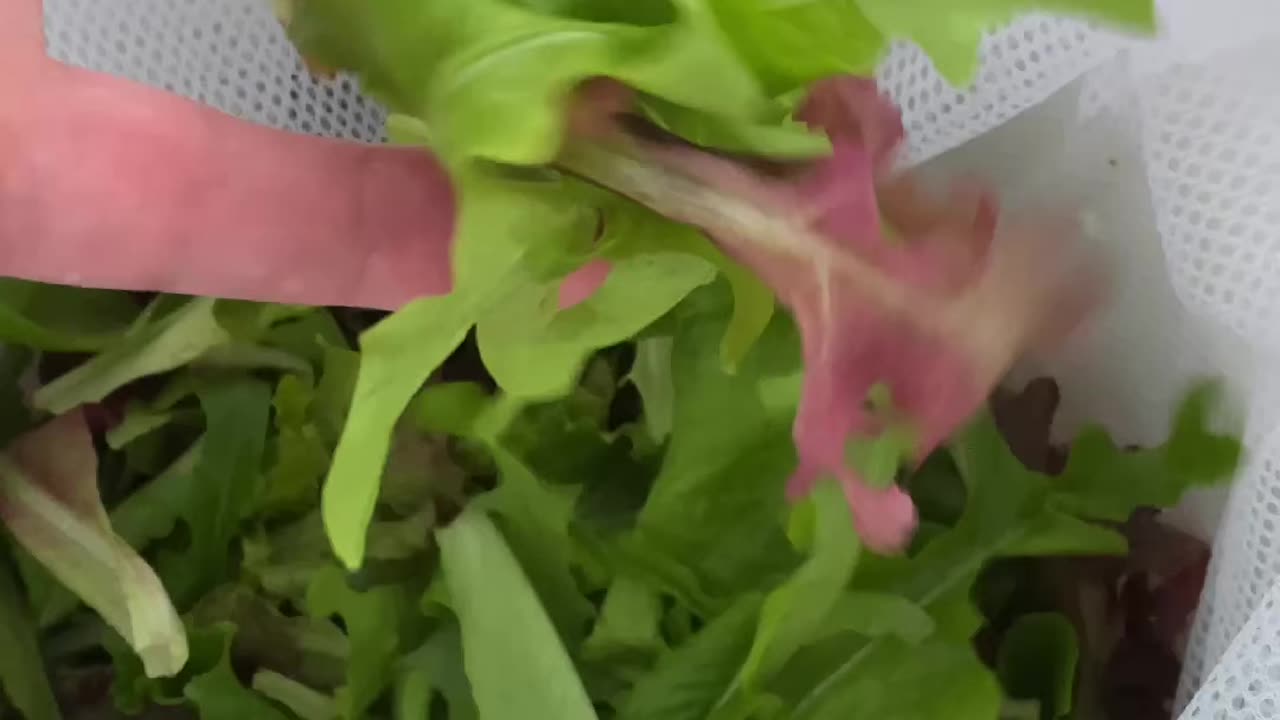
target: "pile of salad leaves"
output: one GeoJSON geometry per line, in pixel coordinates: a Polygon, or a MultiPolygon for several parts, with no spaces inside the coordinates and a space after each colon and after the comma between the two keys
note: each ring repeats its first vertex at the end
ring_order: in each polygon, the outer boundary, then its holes
{"type": "MultiPolygon", "coordinates": [[[[1064,279],[1046,282],[994,235],[995,201],[980,190],[933,211],[891,167],[901,121],[865,78],[892,39],[915,40],[953,82],[972,77],[983,30],[1031,6],[1013,0],[909,5],[877,0],[777,3],[758,0],[300,0],[279,5],[292,37],[316,67],[350,70],[390,109],[393,140],[428,147],[453,183],[439,222],[452,228],[453,281],[393,313],[83,289],[0,280],[0,447],[0,513],[10,550],[0,565],[0,680],[7,711],[26,718],[171,717],[714,720],[1099,717],[1114,694],[1099,669],[1124,642],[1090,645],[1092,621],[1057,593],[1034,593],[1048,558],[1125,556],[1148,511],[1231,476],[1240,445],[1208,428],[1215,395],[1208,385],[1190,392],[1161,447],[1121,450],[1099,428],[1082,432],[1057,466],[1029,460],[1016,428],[1047,432],[1049,417],[1008,422],[984,409],[986,395],[1009,364],[1045,331],[1064,279]],[[958,255],[917,253],[933,230],[958,225],[973,244],[958,255]],[[861,246],[829,242],[855,225],[861,246]]],[[[1150,3],[1066,1],[1036,4],[1140,28],[1153,24],[1150,3]]],[[[1125,563],[1095,575],[1102,586],[1138,573],[1125,563]]],[[[1033,222],[1021,235],[1056,235],[1033,222]]]]}

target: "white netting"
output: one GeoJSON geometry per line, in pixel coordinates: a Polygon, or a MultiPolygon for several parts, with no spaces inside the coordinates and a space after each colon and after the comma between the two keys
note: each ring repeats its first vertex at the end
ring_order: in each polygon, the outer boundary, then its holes
{"type": "MultiPolygon", "coordinates": [[[[986,39],[978,82],[961,93],[947,85],[917,48],[898,44],[880,69],[879,79],[903,109],[913,162],[938,157],[931,172],[977,172],[999,182],[1007,202],[1070,201],[1081,205],[1093,240],[1109,259],[1117,280],[1114,301],[1091,335],[1049,367],[1066,386],[1063,430],[1086,419],[1103,421],[1129,442],[1153,442],[1164,434],[1171,408],[1192,374],[1224,373],[1248,403],[1250,460],[1217,524],[1223,499],[1214,493],[1197,497],[1177,514],[1187,524],[1209,535],[1218,526],[1213,565],[1190,644],[1181,695],[1187,718],[1271,718],[1280,713],[1280,606],[1280,498],[1280,383],[1265,372],[1280,355],[1280,85],[1273,77],[1280,53],[1280,7],[1272,0],[1169,0],[1161,4],[1167,30],[1160,41],[1139,45],[1072,20],[1030,16],[986,39]],[[1084,75],[1069,92],[1058,92],[1084,75]]],[[[160,86],[251,120],[281,128],[358,140],[380,141],[384,114],[347,79],[318,81],[308,73],[275,20],[268,0],[44,0],[50,53],[61,60],[160,86]]]]}

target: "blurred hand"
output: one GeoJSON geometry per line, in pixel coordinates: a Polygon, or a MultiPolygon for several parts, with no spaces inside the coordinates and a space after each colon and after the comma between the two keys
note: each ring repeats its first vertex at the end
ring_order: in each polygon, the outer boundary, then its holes
{"type": "Polygon", "coordinates": [[[333,141],[267,129],[150,87],[55,62],[45,55],[41,0],[0,0],[0,271],[0,275],[60,284],[205,295],[297,304],[345,305],[394,309],[417,296],[444,293],[450,288],[449,248],[453,230],[454,200],[446,173],[428,154],[420,151],[333,141]]]}

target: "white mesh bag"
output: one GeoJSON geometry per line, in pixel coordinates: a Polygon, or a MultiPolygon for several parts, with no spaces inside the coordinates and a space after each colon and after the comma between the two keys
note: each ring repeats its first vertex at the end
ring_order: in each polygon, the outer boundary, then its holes
{"type": "MultiPolygon", "coordinates": [[[[1250,460],[1226,502],[1220,492],[1195,497],[1174,516],[1206,537],[1216,533],[1215,556],[1186,659],[1179,710],[1186,719],[1280,717],[1280,381],[1269,371],[1280,358],[1280,79],[1280,7],[1272,0],[1176,0],[1162,3],[1163,36],[1145,43],[1099,31],[1083,23],[1042,15],[1028,16],[987,38],[976,85],[960,92],[945,83],[917,48],[897,45],[879,70],[880,81],[902,108],[910,139],[909,159],[938,173],[977,172],[997,182],[1010,204],[1048,198],[1078,202],[1093,240],[1111,262],[1117,294],[1092,333],[1048,367],[1066,385],[1060,430],[1067,433],[1081,420],[1100,420],[1127,442],[1156,442],[1188,377],[1208,372],[1226,376],[1247,408],[1250,460]]],[[[383,138],[383,113],[347,79],[319,80],[308,73],[275,19],[269,0],[44,0],[49,53],[60,60],[158,86],[257,122],[299,132],[373,142],[383,138]]]]}

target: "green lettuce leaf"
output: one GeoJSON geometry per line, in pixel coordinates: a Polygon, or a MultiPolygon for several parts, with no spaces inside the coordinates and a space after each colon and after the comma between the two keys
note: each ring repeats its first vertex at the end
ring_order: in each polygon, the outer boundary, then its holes
{"type": "Polygon", "coordinates": [[[517,287],[478,324],[477,336],[486,367],[505,391],[518,397],[539,400],[563,397],[573,388],[588,356],[595,350],[625,341],[668,312],[694,289],[712,281],[716,270],[699,256],[709,252],[709,242],[694,230],[673,223],[632,203],[609,200],[604,206],[603,234],[597,241],[598,257],[609,260],[613,267],[603,286],[584,302],[563,310],[557,309],[558,282],[537,278],[517,287]]]}
{"type": "Polygon", "coordinates": [[[465,665],[480,715],[487,720],[522,720],[533,716],[566,720],[595,720],[597,716],[573,664],[545,610],[502,535],[484,513],[468,509],[450,526],[438,532],[444,576],[460,623],[465,665]]]}
{"type": "Polygon", "coordinates": [[[20,546],[99,614],[140,657],[149,677],[175,675],[187,661],[188,647],[185,632],[165,589],[151,567],[113,530],[97,488],[97,459],[90,433],[81,413],[62,415],[18,439],[0,455],[0,518],[20,546]]]}
{"type": "Polygon", "coordinates": [[[446,0],[429,3],[399,1],[360,6],[336,0],[295,0],[290,17],[291,34],[303,53],[329,66],[359,71],[370,89],[396,111],[418,116],[428,127],[434,149],[450,158],[481,157],[510,164],[533,165],[548,163],[556,154],[567,125],[569,94],[583,81],[597,77],[614,77],[644,92],[685,106],[721,115],[748,118],[769,112],[770,102],[729,43],[706,0],[672,0],[673,15],[651,24],[629,22],[629,11],[605,18],[585,18],[569,9],[549,13],[502,0],[446,0]]]}
{"type": "Polygon", "coordinates": [[[328,696],[284,675],[268,670],[255,672],[250,688],[261,695],[286,707],[302,720],[337,720],[339,714],[336,703],[328,696]]]}
{"type": "Polygon", "coordinates": [[[795,403],[766,404],[761,394],[761,383],[777,374],[791,373],[798,363],[798,344],[788,318],[778,316],[736,374],[728,375],[716,357],[715,348],[724,331],[728,299],[721,286],[695,294],[681,319],[672,352],[672,371],[675,395],[670,443],[661,468],[637,521],[636,535],[658,555],[665,555],[694,570],[708,593],[722,597],[761,586],[790,569],[795,557],[784,533],[785,483],[796,464],[790,428],[795,403]]]}

